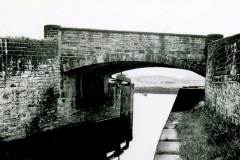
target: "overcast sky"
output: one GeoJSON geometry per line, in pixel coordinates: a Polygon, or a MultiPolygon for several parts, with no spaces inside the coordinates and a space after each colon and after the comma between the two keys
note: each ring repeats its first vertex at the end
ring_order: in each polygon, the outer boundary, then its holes
{"type": "Polygon", "coordinates": [[[240,8],[239,10],[240,0],[0,0],[0,36],[25,36],[33,38],[43,38],[43,26],[47,24],[56,24],[70,27],[91,28],[140,31],[182,33],[198,34],[221,33],[225,35],[230,35],[238,33],[240,28],[240,8]]]}
{"type": "Polygon", "coordinates": [[[90,28],[102,29],[121,30],[143,31],[177,33],[202,34],[204,35],[212,33],[220,33],[227,36],[239,33],[240,27],[240,1],[238,0],[0,0],[0,37],[11,36],[22,36],[39,39],[43,38],[43,26],[47,24],[55,24],[67,27],[90,28]]]}

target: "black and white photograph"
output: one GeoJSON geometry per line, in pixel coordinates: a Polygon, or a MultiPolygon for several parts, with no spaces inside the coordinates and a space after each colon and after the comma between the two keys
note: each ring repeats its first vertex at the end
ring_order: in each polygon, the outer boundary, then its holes
{"type": "Polygon", "coordinates": [[[0,160],[240,160],[240,0],[234,0],[0,0],[0,156],[0,160]]]}

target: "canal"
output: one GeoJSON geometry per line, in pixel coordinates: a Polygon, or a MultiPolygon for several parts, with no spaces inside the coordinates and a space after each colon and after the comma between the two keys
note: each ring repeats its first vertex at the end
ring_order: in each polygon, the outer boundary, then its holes
{"type": "MultiPolygon", "coordinates": [[[[175,94],[150,94],[134,93],[134,99],[133,132],[133,139],[130,143],[129,147],[120,157],[121,160],[153,160],[155,152],[156,147],[161,133],[169,114],[170,113],[175,100],[177,95],[175,94]]],[[[118,158],[113,159],[117,160],[118,158]]]]}

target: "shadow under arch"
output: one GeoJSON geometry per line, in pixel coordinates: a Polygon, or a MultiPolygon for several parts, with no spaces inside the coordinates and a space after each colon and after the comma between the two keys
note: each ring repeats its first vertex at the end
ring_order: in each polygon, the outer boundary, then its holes
{"type": "Polygon", "coordinates": [[[170,68],[183,69],[191,71],[204,77],[205,77],[205,68],[201,68],[195,69],[196,65],[191,65],[183,64],[180,66],[175,65],[171,64],[163,63],[150,62],[138,61],[116,61],[112,62],[100,63],[95,64],[87,65],[70,69],[70,70],[64,72],[62,73],[67,75],[72,74],[78,74],[82,72],[91,72],[107,74],[113,74],[124,71],[133,69],[149,67],[163,67],[170,68]],[[195,68],[193,69],[192,69],[190,68],[195,68]]]}
{"type": "Polygon", "coordinates": [[[175,61],[168,61],[161,63],[154,62],[136,61],[112,61],[114,62],[98,63],[89,65],[85,65],[80,67],[74,68],[65,72],[63,72],[63,75],[70,76],[74,75],[76,79],[77,100],[76,105],[87,106],[88,104],[93,105],[92,103],[100,104],[105,102],[107,99],[108,85],[108,81],[111,76],[112,75],[116,73],[133,69],[151,67],[163,67],[181,69],[189,70],[199,75],[204,76],[205,76],[205,68],[197,68],[199,69],[194,68],[198,65],[191,65],[189,66],[183,63],[175,63],[175,61]],[[93,102],[91,97],[95,97],[93,102]]]}

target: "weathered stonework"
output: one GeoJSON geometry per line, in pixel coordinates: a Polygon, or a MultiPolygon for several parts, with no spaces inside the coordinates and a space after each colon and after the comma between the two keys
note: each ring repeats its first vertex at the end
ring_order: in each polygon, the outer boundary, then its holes
{"type": "Polygon", "coordinates": [[[7,141],[26,137],[38,132],[56,129],[64,126],[77,124],[88,121],[93,122],[99,122],[105,119],[128,116],[132,114],[132,86],[125,86],[109,84],[109,79],[111,74],[132,68],[152,66],[164,66],[173,67],[191,70],[205,76],[206,57],[208,54],[208,67],[206,83],[206,98],[210,106],[215,106],[220,111],[230,117],[235,121],[239,120],[239,66],[239,35],[213,42],[210,41],[217,40],[216,36],[208,36],[131,32],[111,31],[84,29],[64,28],[54,25],[45,27],[45,40],[17,39],[11,38],[0,38],[0,140],[7,141]],[[206,46],[210,43],[207,54],[206,46]]]}
{"type": "Polygon", "coordinates": [[[231,37],[221,39],[210,43],[208,48],[208,52],[206,80],[206,100],[209,106],[213,107],[217,111],[223,114],[226,118],[230,118],[233,122],[238,123],[240,122],[240,90],[240,52],[239,54],[240,48],[240,35],[236,35],[231,37]]]}
{"type": "Polygon", "coordinates": [[[55,113],[56,111],[56,105],[51,108],[48,108],[48,113],[52,112],[52,116],[49,116],[48,121],[45,120],[47,115],[43,115],[41,102],[49,103],[43,98],[48,98],[47,90],[52,87],[52,95],[58,95],[60,75],[60,67],[58,59],[56,58],[57,54],[57,47],[56,43],[52,41],[23,39],[4,38],[0,38],[0,60],[1,61],[0,70],[0,139],[8,140],[26,137],[25,136],[30,132],[34,119],[38,118],[39,129],[44,130],[50,127],[49,122],[55,113]]]}
{"type": "MultiPolygon", "coordinates": [[[[206,60],[205,53],[206,55],[205,48],[206,36],[198,35],[171,34],[159,33],[133,32],[99,30],[72,28],[65,28],[53,25],[45,25],[45,38],[58,39],[60,52],[62,62],[62,71],[68,71],[77,68],[89,65],[111,62],[128,62],[129,64],[132,62],[147,62],[166,65],[178,68],[187,69],[191,70],[203,75],[205,74],[205,64],[206,60]]],[[[131,65],[129,69],[134,68],[131,65]]]]}
{"type": "MultiPolygon", "coordinates": [[[[105,91],[106,95],[111,94],[108,98],[108,103],[97,106],[95,104],[91,106],[85,107],[81,104],[77,106],[78,95],[81,90],[76,83],[81,83],[81,74],[62,74],[60,68],[61,64],[60,63],[58,43],[53,37],[51,40],[36,40],[28,39],[0,38],[0,116],[0,141],[9,141],[28,137],[36,133],[55,129],[69,125],[75,125],[82,122],[91,121],[101,121],[105,119],[121,117],[124,111],[129,111],[132,115],[132,99],[124,99],[122,92],[128,94],[127,98],[132,98],[133,90],[132,86],[124,87],[125,86],[108,85],[106,78],[104,82],[105,86],[110,88],[105,91]]],[[[86,97],[94,102],[97,97],[86,97]]]]}
{"type": "MultiPolygon", "coordinates": [[[[92,120],[99,120],[110,117],[116,117],[119,113],[120,108],[116,107],[118,100],[115,96],[114,103],[115,107],[112,107],[104,105],[99,108],[94,106],[97,101],[105,99],[111,89],[108,89],[108,80],[111,74],[125,70],[138,67],[160,65],[162,64],[167,66],[193,70],[198,73],[204,75],[205,73],[205,64],[206,52],[205,47],[206,36],[194,35],[168,34],[133,32],[110,31],[85,29],[64,28],[56,25],[46,25],[44,28],[44,37],[47,39],[56,40],[58,44],[59,53],[62,75],[60,86],[60,95],[58,107],[59,118],[62,125],[66,124],[92,120]],[[80,69],[79,70],[73,71],[74,68],[80,69]],[[151,63],[153,64],[146,64],[146,62],[151,63]],[[65,72],[69,70],[73,72],[65,72]],[[99,112],[101,107],[101,113],[99,112]]],[[[120,94],[116,88],[114,94],[120,94]]]]}

